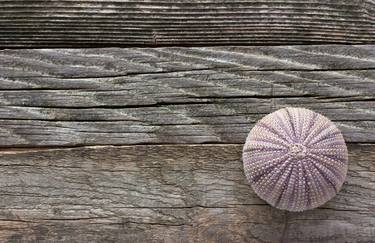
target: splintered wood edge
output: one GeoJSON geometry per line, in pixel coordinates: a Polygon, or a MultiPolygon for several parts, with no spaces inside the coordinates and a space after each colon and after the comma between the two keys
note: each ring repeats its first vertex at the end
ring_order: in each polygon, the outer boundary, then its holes
{"type": "Polygon", "coordinates": [[[217,241],[220,237],[230,241],[245,242],[251,240],[255,242],[302,242],[307,240],[332,239],[354,241],[359,239],[364,241],[372,239],[375,228],[374,182],[375,168],[372,162],[375,158],[375,145],[351,144],[349,148],[349,170],[347,179],[342,189],[334,199],[317,209],[300,213],[286,213],[269,206],[258,198],[248,184],[243,173],[241,159],[242,145],[153,145],[119,146],[92,146],[72,148],[42,148],[2,149],[0,160],[1,178],[0,223],[3,227],[0,237],[3,241],[41,239],[56,240],[62,238],[98,242],[105,240],[156,240],[179,241],[184,239],[198,242],[217,241]]]}

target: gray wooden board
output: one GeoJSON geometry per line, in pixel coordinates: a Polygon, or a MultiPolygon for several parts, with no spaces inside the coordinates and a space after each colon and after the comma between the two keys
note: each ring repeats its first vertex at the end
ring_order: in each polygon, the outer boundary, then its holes
{"type": "Polygon", "coordinates": [[[151,46],[170,45],[216,45],[239,44],[246,45],[320,43],[374,43],[375,28],[374,23],[375,3],[369,0],[297,0],[287,1],[265,0],[260,1],[248,0],[177,0],[161,0],[157,1],[129,0],[124,1],[114,0],[50,0],[46,1],[14,0],[0,0],[0,47],[42,47],[103,45],[108,46],[121,45],[151,46]]]}
{"type": "Polygon", "coordinates": [[[3,149],[0,153],[1,186],[0,213],[0,241],[5,242],[218,242],[372,242],[375,236],[375,163],[375,145],[351,144],[349,148],[350,160],[348,177],[342,189],[334,199],[317,209],[300,213],[287,213],[271,207],[258,198],[248,184],[243,173],[241,159],[242,145],[166,145],[92,146],[76,148],[39,148],[3,149]]]}
{"type": "Polygon", "coordinates": [[[375,45],[312,45],[306,46],[258,46],[131,48],[55,49],[0,50],[0,242],[289,242],[372,242],[375,236],[375,53],[375,45]],[[246,136],[256,121],[268,113],[286,106],[300,106],[312,109],[332,119],[342,131],[349,146],[350,159],[348,177],[342,189],[334,199],[317,209],[300,213],[289,213],[272,208],[258,198],[247,183],[242,169],[241,150],[246,136]]]}
{"type": "Polygon", "coordinates": [[[0,51],[0,146],[10,147],[41,146],[63,146],[143,144],[210,143],[243,143],[250,129],[258,119],[268,113],[285,106],[303,106],[321,113],[332,119],[343,132],[347,142],[375,142],[375,46],[316,45],[309,46],[246,47],[148,48],[60,49],[6,50],[0,51]]]}

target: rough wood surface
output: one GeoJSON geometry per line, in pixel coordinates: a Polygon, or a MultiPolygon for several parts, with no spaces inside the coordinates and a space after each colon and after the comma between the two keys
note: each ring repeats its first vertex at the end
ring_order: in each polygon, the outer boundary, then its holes
{"type": "Polygon", "coordinates": [[[268,206],[256,196],[247,183],[243,172],[241,159],[242,145],[149,145],[127,146],[98,146],[75,148],[51,149],[7,149],[0,152],[1,187],[0,212],[0,238],[1,242],[158,242],[355,242],[372,242],[375,236],[375,166],[373,162],[375,158],[375,145],[353,144],[349,146],[350,162],[348,177],[342,189],[334,199],[320,208],[302,213],[287,213],[268,206]]]}
{"type": "Polygon", "coordinates": [[[0,50],[0,242],[235,242],[317,242],[321,243],[344,242],[373,242],[375,232],[375,45],[318,45],[320,46],[198,47],[68,49],[0,50]],[[302,213],[288,213],[272,208],[256,196],[246,181],[242,168],[241,151],[246,135],[257,120],[267,113],[286,106],[301,106],[313,109],[331,118],[343,132],[349,146],[350,161],[348,176],[343,188],[335,198],[320,208],[302,213]]]}
{"type": "Polygon", "coordinates": [[[375,45],[353,46],[328,45],[324,46],[244,47],[183,48],[81,49],[5,50],[0,52],[0,146],[12,147],[39,146],[61,146],[145,144],[209,143],[243,143],[251,127],[263,115],[285,106],[303,106],[324,114],[333,120],[343,132],[347,142],[375,143],[375,45]]]}
{"type": "Polygon", "coordinates": [[[248,0],[193,0],[161,0],[157,1],[129,0],[50,0],[46,1],[14,0],[0,0],[0,47],[23,47],[94,46],[135,45],[139,46],[182,45],[216,45],[239,44],[246,45],[320,43],[374,43],[375,39],[375,3],[370,0],[297,0],[287,1],[265,0],[260,1],[248,0]]]}

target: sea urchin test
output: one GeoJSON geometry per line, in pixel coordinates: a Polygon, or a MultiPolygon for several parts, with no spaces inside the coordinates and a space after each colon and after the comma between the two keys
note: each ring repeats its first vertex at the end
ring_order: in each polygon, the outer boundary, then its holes
{"type": "Polygon", "coordinates": [[[325,203],[336,195],[340,189],[346,177],[348,162],[347,148],[343,137],[340,131],[328,118],[313,111],[303,108],[291,108],[287,107],[276,111],[262,118],[249,133],[243,151],[243,164],[247,179],[258,196],[273,206],[290,211],[302,211],[315,208],[325,203]]]}

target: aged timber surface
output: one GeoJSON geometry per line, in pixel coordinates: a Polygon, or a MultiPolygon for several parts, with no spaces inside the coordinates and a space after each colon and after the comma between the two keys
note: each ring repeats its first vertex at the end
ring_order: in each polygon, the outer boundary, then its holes
{"type": "Polygon", "coordinates": [[[44,149],[15,149],[2,151],[0,159],[1,182],[0,217],[0,242],[194,242],[358,242],[373,242],[375,231],[375,203],[374,199],[375,175],[375,145],[350,144],[349,148],[350,154],[350,163],[347,181],[338,195],[327,204],[317,209],[300,213],[287,213],[268,206],[256,196],[247,183],[242,168],[241,157],[242,145],[149,145],[127,146],[94,146],[78,148],[44,149]]]}
{"type": "Polygon", "coordinates": [[[246,45],[320,43],[365,43],[369,44],[375,42],[375,3],[371,0],[290,0],[292,1],[266,0],[257,1],[251,0],[165,0],[154,1],[132,0],[32,0],[0,0],[0,47],[50,47],[69,46],[76,47],[99,46],[127,46],[131,45],[140,46],[183,45],[246,45]]]}
{"type": "Polygon", "coordinates": [[[297,45],[293,46],[257,46],[131,48],[45,49],[1,50],[0,55],[0,242],[247,242],[373,242],[375,232],[375,45],[297,45]],[[242,168],[241,155],[242,145],[247,134],[257,120],[268,113],[285,106],[303,106],[324,114],[334,121],[343,132],[349,148],[350,160],[348,178],[339,194],[331,201],[317,209],[301,213],[289,213],[272,208],[256,196],[246,181],[242,168]]]}
{"type": "Polygon", "coordinates": [[[0,52],[0,145],[6,147],[109,145],[141,144],[212,143],[243,143],[249,130],[260,117],[281,107],[290,106],[301,106],[313,109],[331,118],[343,132],[347,142],[375,143],[375,45],[353,46],[326,45],[320,46],[239,47],[164,48],[144,48],[64,49],[4,50],[0,52]]]}

